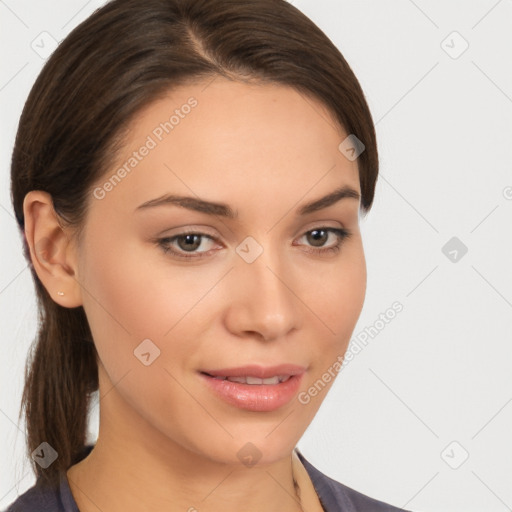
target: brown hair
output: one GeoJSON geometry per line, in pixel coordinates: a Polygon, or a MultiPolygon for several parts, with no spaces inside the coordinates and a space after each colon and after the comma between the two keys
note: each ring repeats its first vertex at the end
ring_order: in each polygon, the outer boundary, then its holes
{"type": "MultiPolygon", "coordinates": [[[[348,134],[353,134],[365,144],[365,150],[358,158],[362,210],[366,213],[372,205],[378,170],[378,155],[373,121],[358,80],[337,48],[313,22],[285,0],[114,0],[97,10],[66,37],[48,60],[32,88],[21,116],[12,157],[11,180],[13,207],[20,230],[24,230],[23,199],[30,190],[41,190],[51,194],[55,210],[63,221],[76,228],[78,236],[84,223],[91,188],[108,169],[126,127],[140,110],[176,86],[220,76],[235,80],[283,84],[321,101],[348,134]]],[[[58,452],[58,459],[45,470],[33,462],[36,475],[47,484],[57,484],[60,473],[76,463],[84,447],[90,396],[98,387],[96,353],[91,333],[83,308],[64,308],[53,301],[31,265],[38,300],[39,328],[26,368],[25,385],[20,413],[25,412],[27,428],[27,446],[29,454],[45,440],[58,452]]],[[[24,255],[31,264],[29,247],[24,240],[24,255]]]]}

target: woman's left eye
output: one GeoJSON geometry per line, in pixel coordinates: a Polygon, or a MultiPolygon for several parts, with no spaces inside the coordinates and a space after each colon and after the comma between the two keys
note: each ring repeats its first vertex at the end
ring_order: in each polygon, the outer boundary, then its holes
{"type": "MultiPolygon", "coordinates": [[[[176,235],[176,236],[158,239],[157,242],[164,252],[168,253],[177,258],[187,259],[191,258],[200,259],[216,249],[209,249],[201,251],[197,250],[204,247],[204,240],[215,243],[215,238],[204,233],[192,232],[176,235]]],[[[305,252],[318,254],[327,253],[337,253],[340,249],[343,241],[351,235],[349,231],[343,228],[321,227],[308,231],[301,236],[299,240],[305,238],[310,249],[305,252]],[[325,245],[329,240],[331,234],[335,237],[334,243],[327,246],[325,245]]]]}
{"type": "Polygon", "coordinates": [[[316,228],[305,233],[301,238],[306,238],[308,242],[312,244],[313,249],[306,251],[312,253],[338,253],[343,242],[352,234],[347,230],[343,228],[319,227],[321,228],[316,228]],[[335,239],[335,243],[325,247],[325,243],[329,240],[329,235],[333,235],[335,239]]]}

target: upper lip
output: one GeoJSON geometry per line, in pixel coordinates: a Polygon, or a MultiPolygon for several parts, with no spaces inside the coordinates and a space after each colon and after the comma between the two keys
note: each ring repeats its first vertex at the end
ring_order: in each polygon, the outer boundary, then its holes
{"type": "Polygon", "coordinates": [[[271,366],[250,365],[234,368],[212,369],[200,371],[214,377],[243,377],[250,376],[263,379],[283,375],[296,375],[304,373],[307,369],[305,367],[293,364],[283,364],[271,366]]]}

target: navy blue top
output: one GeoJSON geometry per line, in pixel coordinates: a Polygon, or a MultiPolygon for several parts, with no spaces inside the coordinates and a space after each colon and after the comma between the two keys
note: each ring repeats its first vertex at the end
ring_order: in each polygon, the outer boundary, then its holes
{"type": "MultiPolygon", "coordinates": [[[[398,512],[403,510],[366,496],[330,478],[322,473],[307,461],[297,449],[298,456],[308,473],[325,512],[398,512]]],[[[5,512],[80,512],[72,495],[65,472],[63,472],[58,489],[44,488],[38,482],[19,497],[9,507],[5,512]]],[[[93,446],[88,446],[84,452],[84,457],[92,450],[93,446]]]]}

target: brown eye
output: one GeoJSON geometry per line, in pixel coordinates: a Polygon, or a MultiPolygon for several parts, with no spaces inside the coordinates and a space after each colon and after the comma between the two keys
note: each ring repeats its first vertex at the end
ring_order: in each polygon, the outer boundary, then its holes
{"type": "Polygon", "coordinates": [[[351,233],[347,230],[343,228],[319,227],[305,233],[301,238],[306,239],[306,245],[308,248],[306,252],[314,254],[323,254],[327,255],[328,253],[335,254],[339,251],[344,240],[350,237],[351,233]],[[328,244],[330,235],[334,235],[333,243],[328,244]]]}
{"type": "Polygon", "coordinates": [[[202,239],[202,235],[194,234],[187,234],[185,235],[181,235],[176,238],[177,244],[179,248],[185,251],[193,251],[200,247],[202,239]]]}
{"type": "Polygon", "coordinates": [[[311,231],[306,234],[308,241],[312,245],[316,247],[322,247],[327,241],[329,237],[329,231],[321,229],[316,229],[311,231]]]}
{"type": "Polygon", "coordinates": [[[156,241],[163,251],[179,258],[200,258],[211,253],[215,240],[212,236],[202,233],[194,233],[184,233],[171,237],[160,239],[156,241]]]}

